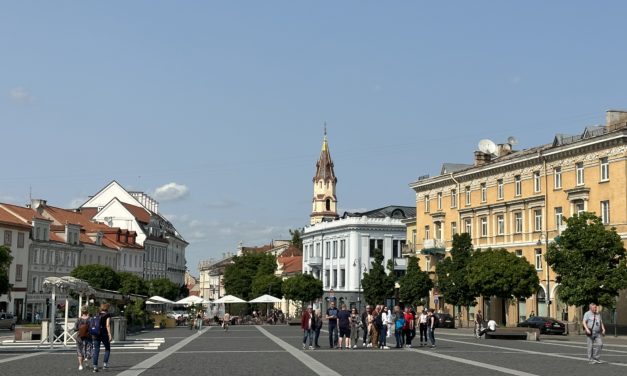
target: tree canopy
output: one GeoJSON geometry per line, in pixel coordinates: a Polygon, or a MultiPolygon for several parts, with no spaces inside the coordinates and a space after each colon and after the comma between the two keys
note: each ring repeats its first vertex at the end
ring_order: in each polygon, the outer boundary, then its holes
{"type": "Polygon", "coordinates": [[[468,269],[473,250],[470,235],[466,233],[455,234],[450,252],[451,257],[447,257],[441,262],[436,265],[436,272],[439,290],[444,297],[447,303],[457,306],[471,306],[475,304],[477,295],[469,286],[468,277],[468,269]]]}
{"type": "Polygon", "coordinates": [[[556,279],[559,284],[559,298],[570,305],[581,306],[594,302],[607,307],[614,307],[619,291],[627,287],[627,274],[626,253],[623,242],[614,228],[606,229],[600,218],[591,213],[584,212],[566,219],[567,227],[556,240],[549,245],[546,260],[548,264],[558,275],[556,279]]]}
{"type": "Polygon", "coordinates": [[[143,278],[134,273],[128,272],[118,272],[120,279],[120,283],[119,292],[123,294],[129,294],[148,295],[149,291],[148,286],[143,278]]]}
{"type": "Polygon", "coordinates": [[[385,269],[383,265],[384,258],[382,250],[376,249],[374,251],[374,261],[372,261],[370,271],[364,274],[361,282],[366,302],[372,305],[385,303],[387,297],[392,296],[395,283],[394,277],[385,273],[385,269]]]}
{"type": "Polygon", "coordinates": [[[273,275],[277,267],[275,257],[271,254],[250,252],[233,258],[233,263],[225,268],[224,277],[224,283],[225,291],[229,294],[235,295],[247,301],[254,298],[252,292],[253,280],[258,277],[265,275],[273,275]]]}
{"type": "Polygon", "coordinates": [[[0,295],[5,294],[9,291],[11,287],[9,277],[9,270],[13,259],[10,248],[0,244],[0,295]]]}
{"type": "Polygon", "coordinates": [[[174,301],[178,300],[179,294],[179,286],[167,278],[160,278],[149,281],[149,295],[152,296],[157,295],[174,301]]]}
{"type": "Polygon", "coordinates": [[[406,274],[399,279],[400,288],[399,289],[399,296],[401,301],[407,305],[411,305],[416,306],[424,304],[423,298],[429,295],[429,291],[433,286],[433,282],[430,278],[427,272],[421,270],[418,263],[418,258],[414,256],[407,258],[408,264],[406,274]]]}
{"type": "Polygon", "coordinates": [[[297,229],[291,230],[290,228],[289,232],[292,237],[291,240],[291,244],[301,250],[303,249],[302,240],[302,234],[303,230],[301,229],[297,229]]]}
{"type": "Polygon", "coordinates": [[[489,297],[494,296],[505,299],[516,298],[527,298],[533,295],[539,287],[539,280],[535,267],[528,262],[525,258],[520,258],[504,249],[494,249],[488,248],[487,250],[474,252],[471,258],[467,275],[470,289],[480,295],[489,297]]]}
{"type": "Polygon", "coordinates": [[[115,291],[119,290],[121,280],[119,274],[111,268],[107,266],[98,264],[89,264],[87,265],[81,265],[74,268],[70,274],[72,276],[83,280],[89,283],[92,287],[102,289],[115,290],[115,291]]]}
{"type": "Polygon", "coordinates": [[[289,278],[284,281],[282,286],[284,298],[300,302],[303,305],[308,304],[323,296],[323,287],[322,282],[314,277],[310,274],[299,274],[289,278]]]}
{"type": "Polygon", "coordinates": [[[267,274],[254,277],[252,285],[252,290],[251,290],[253,298],[258,297],[262,295],[267,294],[280,298],[282,297],[282,288],[283,280],[279,277],[273,274],[267,274]]]}

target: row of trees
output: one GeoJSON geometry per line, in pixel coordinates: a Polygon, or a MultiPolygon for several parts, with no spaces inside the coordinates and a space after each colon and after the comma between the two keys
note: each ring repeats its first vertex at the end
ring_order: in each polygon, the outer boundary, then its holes
{"type": "MultiPolygon", "coordinates": [[[[627,265],[625,249],[622,241],[614,228],[607,229],[600,218],[591,213],[582,213],[566,219],[567,229],[549,245],[545,258],[548,264],[558,275],[560,299],[569,305],[580,306],[595,302],[610,308],[614,306],[620,290],[627,288],[627,265]]],[[[454,235],[450,256],[437,263],[435,285],[450,305],[468,307],[476,304],[476,298],[480,296],[501,298],[504,304],[513,299],[527,299],[538,291],[540,283],[536,269],[529,261],[503,249],[474,250],[468,233],[454,235]]],[[[426,272],[420,271],[416,257],[409,257],[406,274],[397,280],[393,273],[393,265],[388,263],[388,273],[384,271],[382,251],[377,250],[369,273],[365,273],[362,282],[365,300],[371,304],[381,303],[394,294],[395,281],[400,285],[398,296],[401,302],[411,305],[423,305],[435,283],[426,272]]]]}

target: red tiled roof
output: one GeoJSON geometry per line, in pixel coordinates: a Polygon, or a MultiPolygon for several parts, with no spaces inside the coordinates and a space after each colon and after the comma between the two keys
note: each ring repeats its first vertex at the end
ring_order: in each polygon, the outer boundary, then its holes
{"type": "Polygon", "coordinates": [[[303,256],[288,256],[286,257],[279,257],[277,261],[280,264],[282,264],[282,274],[292,274],[302,272],[302,262],[303,256]]]}
{"type": "Polygon", "coordinates": [[[4,207],[5,210],[16,215],[20,217],[28,223],[32,223],[32,218],[47,219],[41,215],[31,208],[14,205],[2,203],[0,207],[4,207]]]}
{"type": "Polygon", "coordinates": [[[148,224],[150,221],[150,213],[144,208],[125,203],[121,204],[140,222],[142,222],[148,224]]]}
{"type": "Polygon", "coordinates": [[[295,246],[290,244],[288,248],[283,252],[281,253],[281,257],[292,256],[302,256],[303,254],[302,250],[295,246]]]}
{"type": "Polygon", "coordinates": [[[15,216],[15,215],[8,211],[0,205],[0,223],[3,223],[9,225],[22,227],[25,229],[29,229],[32,227],[26,222],[25,222],[20,218],[15,216]]]}

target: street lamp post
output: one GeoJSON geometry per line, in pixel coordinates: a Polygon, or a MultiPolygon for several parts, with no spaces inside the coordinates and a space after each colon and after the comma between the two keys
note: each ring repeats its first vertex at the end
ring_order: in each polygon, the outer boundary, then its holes
{"type": "Polygon", "coordinates": [[[362,313],[361,312],[361,297],[362,277],[362,267],[363,267],[365,271],[365,264],[362,264],[361,259],[361,257],[357,257],[353,262],[353,266],[358,266],[358,294],[357,298],[358,308],[358,312],[362,313]]]}

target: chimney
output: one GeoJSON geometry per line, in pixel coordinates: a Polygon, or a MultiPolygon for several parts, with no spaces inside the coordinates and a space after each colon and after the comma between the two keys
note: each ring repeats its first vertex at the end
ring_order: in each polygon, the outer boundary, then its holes
{"type": "Polygon", "coordinates": [[[510,154],[512,150],[512,145],[508,143],[503,143],[505,144],[498,144],[498,149],[497,154],[500,158],[500,156],[504,156],[510,154]]]}
{"type": "Polygon", "coordinates": [[[120,241],[120,237],[121,229],[118,229],[117,233],[116,234],[116,241],[118,242],[120,241]]]}
{"type": "Polygon", "coordinates": [[[45,209],[47,202],[46,200],[40,199],[31,199],[31,208],[36,211],[40,214],[42,214],[44,209],[45,209]]]}
{"type": "Polygon", "coordinates": [[[474,154],[475,158],[474,159],[474,165],[477,166],[482,166],[488,164],[491,160],[491,155],[487,153],[485,153],[481,151],[475,151],[474,154]]]}
{"type": "Polygon", "coordinates": [[[614,131],[620,129],[627,127],[627,111],[613,110],[607,110],[606,113],[606,127],[608,132],[614,131]]]}

